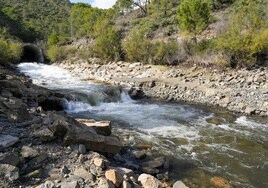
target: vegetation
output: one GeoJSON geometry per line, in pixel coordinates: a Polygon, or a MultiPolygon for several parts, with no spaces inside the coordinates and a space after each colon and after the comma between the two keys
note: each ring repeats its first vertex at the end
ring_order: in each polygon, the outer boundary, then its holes
{"type": "Polygon", "coordinates": [[[210,22],[210,17],[211,7],[210,3],[206,0],[186,0],[182,2],[178,8],[177,13],[178,15],[179,25],[182,30],[193,34],[195,42],[197,42],[196,39],[197,34],[198,34],[205,29],[206,29],[210,22]]]}
{"type": "MultiPolygon", "coordinates": [[[[268,3],[264,0],[253,1],[249,0],[117,0],[113,8],[105,10],[92,7],[88,4],[82,3],[71,4],[68,0],[30,0],[26,1],[14,0],[0,0],[0,31],[2,49],[7,49],[18,41],[37,42],[47,48],[48,57],[53,61],[57,61],[74,56],[86,58],[91,57],[98,57],[107,61],[122,60],[165,65],[173,65],[185,61],[190,58],[202,62],[206,58],[212,60],[209,64],[221,64],[234,67],[251,66],[266,59],[268,52],[268,27],[267,21],[268,3]],[[65,44],[69,44],[77,38],[90,38],[90,44],[83,49],[66,47],[65,44]],[[184,36],[185,33],[192,37],[192,41],[184,36]]],[[[14,62],[16,58],[4,58],[14,62]]]]}
{"type": "Polygon", "coordinates": [[[10,63],[18,63],[19,60],[22,52],[22,48],[20,44],[16,42],[13,42],[5,40],[0,38],[0,64],[2,65],[6,65],[10,63]]]}
{"type": "Polygon", "coordinates": [[[249,1],[240,1],[236,2],[236,8],[229,23],[230,27],[227,31],[222,34],[222,36],[217,39],[218,48],[222,50],[230,55],[231,61],[233,67],[238,66],[250,66],[257,63],[258,59],[263,57],[267,55],[268,47],[268,25],[267,21],[268,17],[267,10],[268,12],[267,6],[263,5],[263,1],[249,1]]]}

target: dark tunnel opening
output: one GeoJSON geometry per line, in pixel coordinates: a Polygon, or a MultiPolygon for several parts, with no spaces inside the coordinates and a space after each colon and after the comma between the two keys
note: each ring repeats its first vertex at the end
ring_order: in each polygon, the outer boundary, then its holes
{"type": "Polygon", "coordinates": [[[39,62],[43,63],[44,61],[44,57],[42,51],[39,47],[38,47],[34,45],[30,44],[28,45],[24,45],[23,48],[23,53],[21,58],[21,62],[39,62]]]}

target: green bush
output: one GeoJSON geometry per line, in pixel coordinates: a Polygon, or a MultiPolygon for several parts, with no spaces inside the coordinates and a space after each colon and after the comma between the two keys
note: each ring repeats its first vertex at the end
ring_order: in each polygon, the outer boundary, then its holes
{"type": "Polygon", "coordinates": [[[144,35],[145,32],[139,31],[140,32],[135,31],[133,32],[132,32],[128,38],[127,37],[123,43],[123,47],[126,54],[128,60],[131,61],[136,61],[146,63],[151,63],[154,55],[155,50],[154,46],[151,41],[145,38],[144,35]]]}
{"type": "Polygon", "coordinates": [[[61,61],[62,60],[67,59],[68,55],[70,55],[66,47],[59,46],[55,45],[52,45],[48,47],[47,54],[48,58],[53,62],[61,61]]]}
{"type": "Polygon", "coordinates": [[[225,52],[226,53],[230,54],[230,62],[231,66],[236,67],[247,66],[251,66],[255,64],[260,56],[267,55],[268,51],[268,25],[267,21],[268,17],[267,11],[267,6],[261,1],[251,2],[253,1],[238,1],[236,5],[240,8],[235,9],[234,14],[232,17],[232,20],[230,20],[230,29],[228,30],[219,37],[216,42],[217,48],[225,52]]]}
{"type": "Polygon", "coordinates": [[[106,60],[116,60],[120,58],[121,48],[121,42],[119,34],[114,29],[110,28],[108,29],[107,29],[97,37],[93,48],[94,53],[99,57],[106,60]]]}
{"type": "Polygon", "coordinates": [[[0,40],[0,64],[5,65],[9,64],[10,63],[18,63],[20,59],[22,52],[22,48],[21,44],[15,42],[11,42],[1,39],[0,40]]]}
{"type": "Polygon", "coordinates": [[[179,48],[177,40],[171,39],[167,42],[165,42],[163,41],[155,43],[156,48],[154,56],[154,64],[162,64],[171,65],[176,63],[177,61],[178,63],[178,56],[179,48]]]}
{"type": "Polygon", "coordinates": [[[211,9],[211,5],[209,1],[207,0],[184,0],[180,5],[177,10],[178,19],[179,21],[179,25],[182,30],[190,33],[193,34],[195,39],[196,39],[196,35],[198,34],[205,29],[206,29],[210,22],[211,14],[210,16],[211,9]]]}

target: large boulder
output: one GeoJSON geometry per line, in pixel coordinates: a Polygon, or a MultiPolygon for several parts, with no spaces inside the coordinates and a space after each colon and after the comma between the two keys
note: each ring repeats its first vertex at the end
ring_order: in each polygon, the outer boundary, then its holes
{"type": "Polygon", "coordinates": [[[63,116],[56,114],[52,114],[50,119],[53,119],[53,123],[49,124],[49,129],[53,132],[54,136],[60,137],[64,139],[65,144],[83,144],[86,148],[86,149],[95,151],[100,152],[115,153],[113,154],[118,153],[121,149],[123,145],[122,144],[118,138],[114,136],[108,136],[98,135],[94,128],[90,127],[89,127],[78,122],[72,118],[67,118],[63,116]]]}

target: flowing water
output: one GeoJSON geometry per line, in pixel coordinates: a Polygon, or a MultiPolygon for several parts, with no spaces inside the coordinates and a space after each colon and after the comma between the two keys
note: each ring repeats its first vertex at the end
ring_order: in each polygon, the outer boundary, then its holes
{"type": "Polygon", "coordinates": [[[209,187],[209,179],[214,176],[220,176],[228,179],[234,187],[249,187],[264,188],[268,187],[268,118],[236,116],[228,112],[223,112],[219,109],[210,109],[206,107],[153,100],[133,100],[125,93],[120,93],[119,89],[113,89],[108,86],[84,81],[77,77],[71,75],[68,71],[56,66],[32,63],[21,63],[18,67],[19,70],[30,76],[34,83],[51,89],[60,90],[66,92],[73,96],[73,100],[66,101],[66,112],[77,117],[92,118],[100,120],[110,120],[115,122],[113,130],[114,132],[124,138],[126,143],[134,145],[144,143],[151,144],[154,150],[161,154],[166,156],[171,159],[173,168],[173,173],[178,179],[182,179],[195,187],[209,187]],[[214,117],[220,118],[222,123],[218,126],[208,123],[205,119],[214,117]]]}

